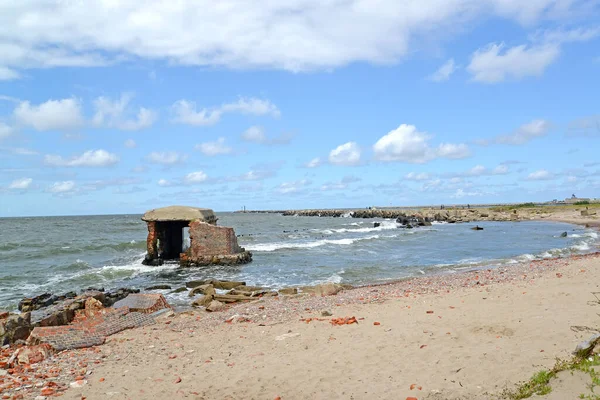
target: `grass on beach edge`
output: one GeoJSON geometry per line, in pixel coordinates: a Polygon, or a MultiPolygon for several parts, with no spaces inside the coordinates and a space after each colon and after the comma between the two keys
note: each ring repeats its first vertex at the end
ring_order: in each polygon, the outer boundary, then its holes
{"type": "MultiPolygon", "coordinates": [[[[505,390],[502,397],[511,400],[519,400],[529,398],[534,395],[542,396],[548,394],[552,391],[551,380],[556,377],[559,372],[568,371],[580,371],[588,375],[592,379],[588,387],[592,393],[596,387],[600,387],[600,375],[594,367],[600,366],[600,355],[596,354],[589,357],[583,357],[575,356],[571,361],[558,360],[553,368],[549,370],[542,370],[536,373],[527,381],[522,383],[515,390],[505,390]]],[[[577,398],[588,400],[600,400],[600,394],[580,394],[577,398]]]]}

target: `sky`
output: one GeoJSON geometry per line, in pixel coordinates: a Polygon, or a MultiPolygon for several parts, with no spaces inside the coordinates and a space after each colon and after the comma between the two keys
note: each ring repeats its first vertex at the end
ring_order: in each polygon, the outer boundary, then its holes
{"type": "Polygon", "coordinates": [[[321,208],[340,208],[547,201],[571,196],[600,198],[600,0],[265,0],[259,3],[239,0],[0,0],[0,217],[140,213],[153,208],[176,204],[211,208],[217,211],[321,208]]]}

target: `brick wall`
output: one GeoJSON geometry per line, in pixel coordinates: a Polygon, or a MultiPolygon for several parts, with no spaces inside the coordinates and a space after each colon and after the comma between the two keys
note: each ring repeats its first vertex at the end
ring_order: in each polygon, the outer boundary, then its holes
{"type": "Polygon", "coordinates": [[[238,253],[244,251],[238,245],[236,236],[233,228],[216,226],[198,221],[191,221],[189,231],[191,245],[190,248],[190,260],[192,261],[200,257],[207,256],[226,255],[238,253]]]}
{"type": "Polygon", "coordinates": [[[157,239],[156,222],[150,221],[146,223],[148,228],[147,245],[147,251],[148,253],[147,258],[154,259],[158,257],[157,246],[157,239]]]}

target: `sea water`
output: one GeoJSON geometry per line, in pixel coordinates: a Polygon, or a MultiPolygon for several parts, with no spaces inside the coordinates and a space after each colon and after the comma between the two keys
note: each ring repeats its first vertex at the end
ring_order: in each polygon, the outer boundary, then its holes
{"type": "MultiPolygon", "coordinates": [[[[244,281],[248,284],[276,288],[332,282],[359,285],[438,273],[450,273],[471,268],[506,266],[518,262],[596,251],[598,244],[598,232],[570,224],[534,221],[512,222],[477,222],[484,230],[471,230],[475,223],[441,224],[413,229],[403,229],[393,220],[313,217],[285,217],[278,214],[218,213],[219,225],[234,227],[240,245],[253,252],[253,261],[247,265],[180,268],[175,262],[156,267],[143,265],[147,228],[140,215],[4,218],[0,222],[0,308],[14,309],[21,298],[48,292],[60,294],[92,287],[110,289],[121,287],[143,288],[158,284],[168,284],[174,289],[184,286],[186,281],[212,278],[244,281]],[[568,237],[560,237],[566,230],[568,237]]],[[[183,305],[190,302],[185,294],[171,294],[169,290],[160,291],[174,304],[183,305]]]]}

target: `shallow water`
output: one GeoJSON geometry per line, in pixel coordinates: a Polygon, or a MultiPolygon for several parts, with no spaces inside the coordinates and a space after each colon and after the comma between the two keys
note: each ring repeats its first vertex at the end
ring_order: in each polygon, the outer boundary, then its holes
{"type": "MultiPolygon", "coordinates": [[[[484,231],[475,231],[468,229],[476,224],[441,224],[409,230],[400,228],[393,220],[341,218],[289,217],[273,214],[218,213],[219,225],[235,227],[240,245],[253,252],[253,262],[247,265],[223,267],[180,268],[175,264],[152,267],[140,264],[145,253],[146,225],[140,219],[140,215],[11,218],[0,219],[0,307],[14,309],[21,298],[46,292],[61,293],[93,286],[109,289],[124,286],[142,288],[156,284],[169,284],[175,289],[191,279],[217,278],[245,281],[249,284],[276,288],[288,286],[335,282],[355,284],[373,283],[413,276],[485,266],[509,265],[520,261],[584,253],[595,250],[598,242],[598,232],[569,224],[549,222],[478,222],[484,231]],[[559,237],[564,230],[568,232],[568,238],[559,237]],[[381,227],[373,228],[374,221],[381,222],[381,227]]],[[[162,291],[176,305],[190,302],[186,294],[172,295],[162,291]]]]}

